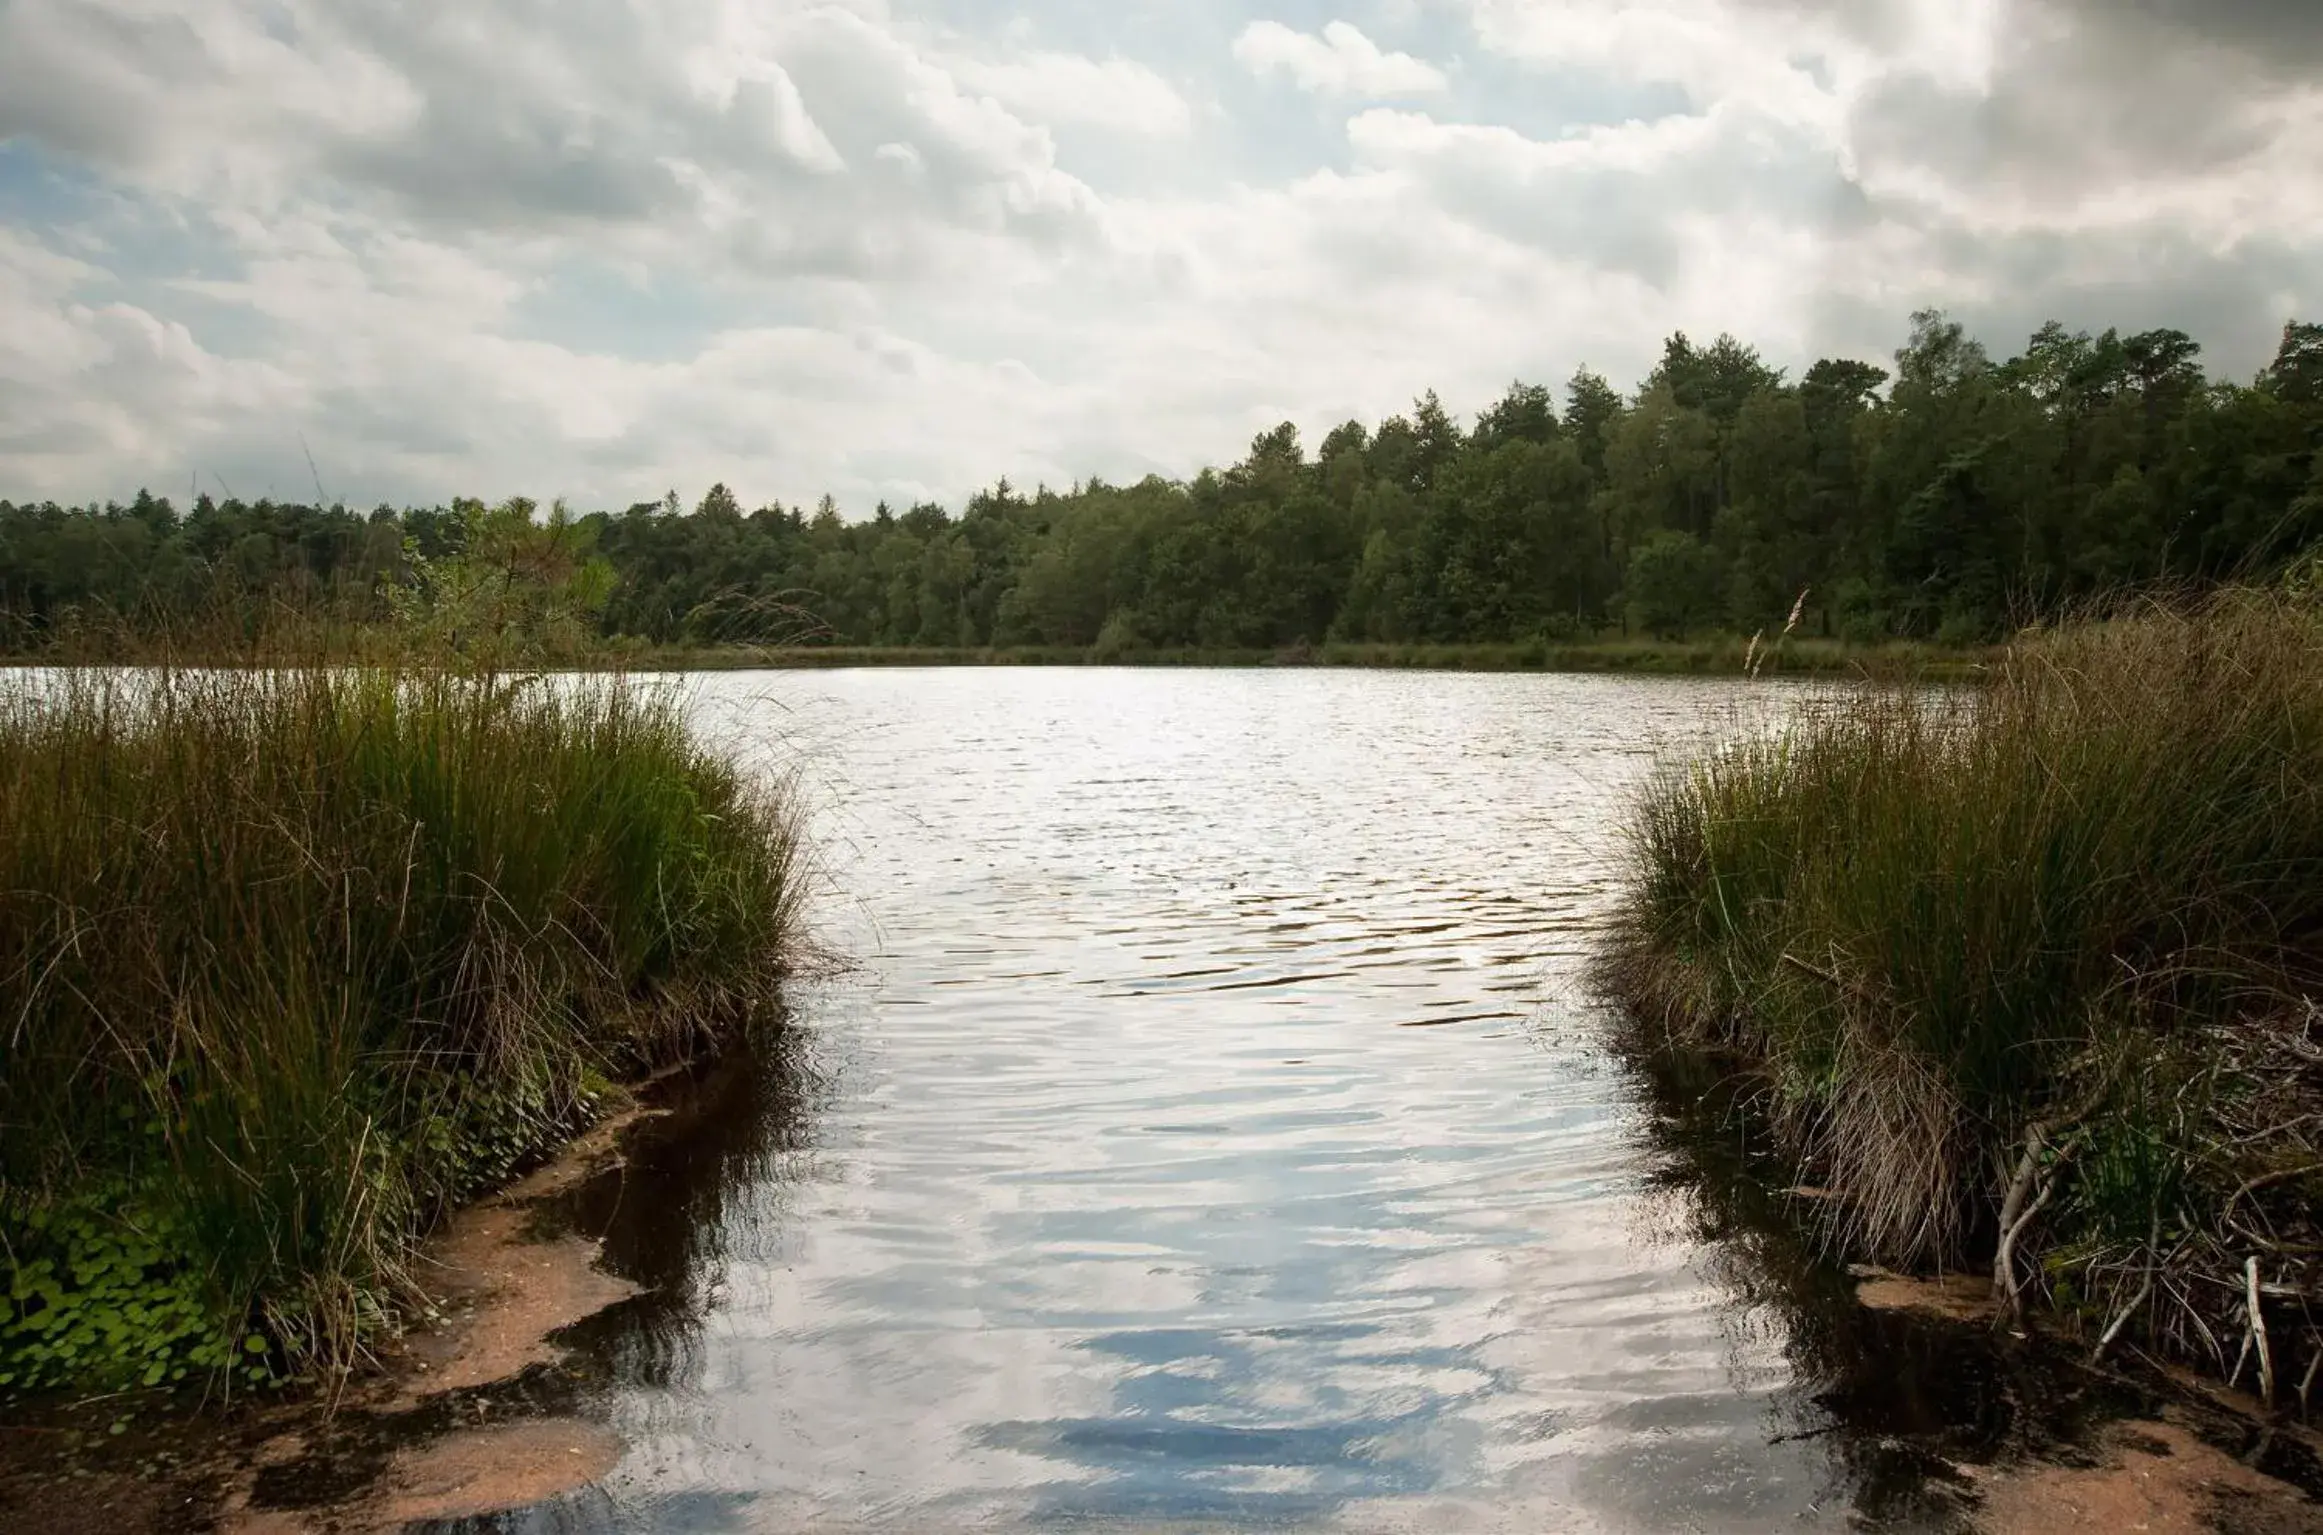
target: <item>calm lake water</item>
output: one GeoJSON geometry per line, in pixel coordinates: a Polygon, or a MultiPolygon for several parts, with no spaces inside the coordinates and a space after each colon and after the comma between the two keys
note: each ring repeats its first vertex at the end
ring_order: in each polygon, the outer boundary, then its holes
{"type": "Polygon", "coordinates": [[[1068,1526],[1389,1530],[1713,1530],[1945,1526],[1958,1510],[1929,1468],[1993,1440],[2010,1390],[1956,1340],[1851,1308],[1831,1275],[1761,1224],[1717,1117],[1672,1118],[1602,1047],[1578,978],[1612,891],[1621,798],[1661,748],[1787,695],[1737,683],[1359,672],[964,670],[719,675],[699,680],[701,721],[724,742],[799,772],[828,871],[821,925],[855,972],[801,988],[788,1054],[746,1058],[700,1080],[627,1168],[583,1200],[617,1267],[659,1287],[580,1330],[587,1401],[631,1446],[609,1481],[504,1523],[517,1529],[910,1530],[1068,1526]]]}

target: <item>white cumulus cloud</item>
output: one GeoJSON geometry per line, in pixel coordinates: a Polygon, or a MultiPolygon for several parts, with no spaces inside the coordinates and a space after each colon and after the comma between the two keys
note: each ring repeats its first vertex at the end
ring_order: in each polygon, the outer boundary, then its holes
{"type": "Polygon", "coordinates": [[[1378,97],[1420,95],[1444,91],[1450,82],[1442,71],[1424,61],[1402,52],[1384,52],[1354,25],[1337,19],[1327,24],[1319,35],[1301,32],[1275,21],[1263,20],[1249,24],[1234,41],[1233,55],[1254,74],[1285,74],[1304,90],[1321,94],[1378,97]]]}
{"type": "Polygon", "coordinates": [[[1176,137],[1190,130],[1193,113],[1180,93],[1151,68],[1119,58],[1099,59],[1064,52],[1046,51],[993,60],[961,61],[956,70],[966,87],[989,95],[1033,121],[1055,124],[1083,124],[1129,133],[1176,137]]]}

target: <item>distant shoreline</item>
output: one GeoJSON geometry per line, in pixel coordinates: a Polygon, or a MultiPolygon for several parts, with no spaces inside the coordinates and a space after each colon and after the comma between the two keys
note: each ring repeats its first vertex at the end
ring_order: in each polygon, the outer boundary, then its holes
{"type": "MultiPolygon", "coordinates": [[[[1100,667],[1211,669],[1296,668],[1723,677],[1782,674],[1966,681],[1980,676],[2002,652],[2000,647],[1954,647],[1901,641],[1872,645],[1815,639],[1754,648],[1748,639],[1719,636],[1675,641],[1632,640],[1411,643],[1333,642],[1319,646],[1158,648],[1112,651],[1093,646],[952,647],[803,645],[655,645],[609,641],[578,653],[526,659],[526,669],[566,672],[693,672],[923,667],[1100,667]]],[[[360,662],[367,653],[360,630],[331,639],[215,651],[203,645],[60,647],[53,650],[0,654],[0,671],[51,667],[168,665],[230,667],[299,663],[323,657],[360,662]]]]}
{"type": "MultiPolygon", "coordinates": [[[[1350,643],[1288,648],[1172,648],[1099,653],[1092,647],[883,647],[839,646],[618,648],[554,664],[561,670],[625,669],[674,671],[787,670],[887,667],[1098,666],[1237,669],[1290,667],[1481,672],[1543,672],[1597,674],[1737,676],[1748,674],[1753,658],[1749,640],[1724,637],[1703,640],[1404,644],[1350,643]]],[[[1998,651],[1897,643],[1870,647],[1833,641],[1793,642],[1780,648],[1760,647],[1758,673],[1914,675],[1964,679],[1977,675],[1998,651]]]]}

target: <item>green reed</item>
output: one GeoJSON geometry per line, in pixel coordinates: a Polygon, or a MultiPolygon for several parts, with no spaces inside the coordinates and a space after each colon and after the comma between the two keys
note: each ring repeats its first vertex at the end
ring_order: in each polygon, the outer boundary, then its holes
{"type": "Polygon", "coordinates": [[[2157,606],[2019,641],[1974,690],[1868,686],[1811,703],[1780,730],[1754,732],[1661,772],[1635,803],[1630,883],[1600,974],[1650,1047],[1718,1051],[1759,1077],[1783,1140],[1811,1178],[1838,1193],[1833,1237],[1850,1254],[1918,1266],[1990,1263],[2004,1298],[2043,1295],[2108,1345],[2130,1324],[2223,1367],[2272,1327],[2298,1330],[2286,1347],[2312,1349],[2305,1309],[2323,1247],[2312,1200],[2323,1188],[2323,957],[2323,616],[2276,596],[2235,594],[2192,608],[2157,606]]]}
{"type": "Polygon", "coordinates": [[[586,1121],[607,1082],[686,1055],[766,1010],[797,944],[802,858],[785,801],[695,743],[676,695],[620,677],[529,681],[395,661],[357,666],[60,671],[0,683],[0,1234],[9,1282],[0,1311],[0,1386],[154,1383],[218,1374],[268,1376],[345,1366],[412,1291],[413,1242],[449,1207],[553,1147],[586,1121]]]}

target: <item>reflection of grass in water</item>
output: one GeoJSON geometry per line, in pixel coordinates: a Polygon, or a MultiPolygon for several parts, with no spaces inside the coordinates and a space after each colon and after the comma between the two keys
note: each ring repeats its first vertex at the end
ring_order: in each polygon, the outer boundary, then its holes
{"type": "Polygon", "coordinates": [[[557,1220],[604,1241],[603,1267],[644,1287],[644,1293],[570,1330],[567,1339],[597,1357],[626,1385],[666,1386],[682,1383],[696,1365],[700,1331],[737,1253],[772,1263],[779,1243],[797,1238],[789,1228],[789,1191],[806,1175],[815,1147],[815,1110],[830,1088],[804,1037],[777,1017],[747,1031],[720,1057],[655,1087],[654,1103],[668,1111],[631,1129],[619,1164],[585,1183],[564,1201],[557,1220]]]}
{"type": "Polygon", "coordinates": [[[0,1322],[0,1382],[153,1383],[253,1359],[296,1370],[351,1362],[384,1312],[410,1293],[411,1243],[449,1204],[500,1178],[583,1122],[606,1079],[678,1057],[769,1005],[797,938],[798,848],[786,808],[692,742],[674,696],[616,678],[543,686],[393,661],[358,667],[62,673],[25,681],[0,700],[0,1015],[8,1020],[0,1095],[0,1209],[17,1299],[0,1322]],[[169,1303],[170,1331],[151,1325],[156,1296],[169,1303]]]}
{"type": "Polygon", "coordinates": [[[1819,1206],[1791,1191],[1790,1166],[1744,1081],[1703,1055],[1660,1052],[1637,1056],[1632,1067],[1640,1095],[1654,1111],[1646,1135],[1664,1160],[1650,1181],[1647,1206],[1659,1237],[1701,1244],[1701,1263],[1728,1297],[1727,1316],[1736,1355],[1745,1358],[1762,1348],[1768,1331],[1750,1318],[1769,1312],[1793,1381],[1770,1404],[1768,1440],[1815,1439],[1829,1450],[1835,1495],[1872,1521],[1958,1520],[1970,1506],[1954,1466],[2052,1454],[2085,1439],[2092,1423],[2150,1407],[2146,1393],[2079,1370],[2055,1352],[2024,1348],[1975,1324],[1865,1308],[1807,1212],[1819,1206]]]}
{"type": "Polygon", "coordinates": [[[1870,688],[1805,711],[1782,733],[1747,737],[1660,775],[1636,805],[1633,875],[1602,976],[1650,1042],[1733,1050],[1763,1086],[1775,1137],[1800,1175],[1837,1191],[1832,1238],[1845,1253],[1902,1265],[1989,1266],[2003,1287],[2041,1294],[2088,1337],[2155,1342],[2228,1371],[2244,1338],[2280,1399],[2317,1356],[2308,1302],[2322,1297],[2323,1025],[2308,998],[2323,989],[2323,617],[2288,601],[2239,594],[2190,612],[2158,609],[2021,642],[1984,688],[1965,696],[1870,688]]]}

